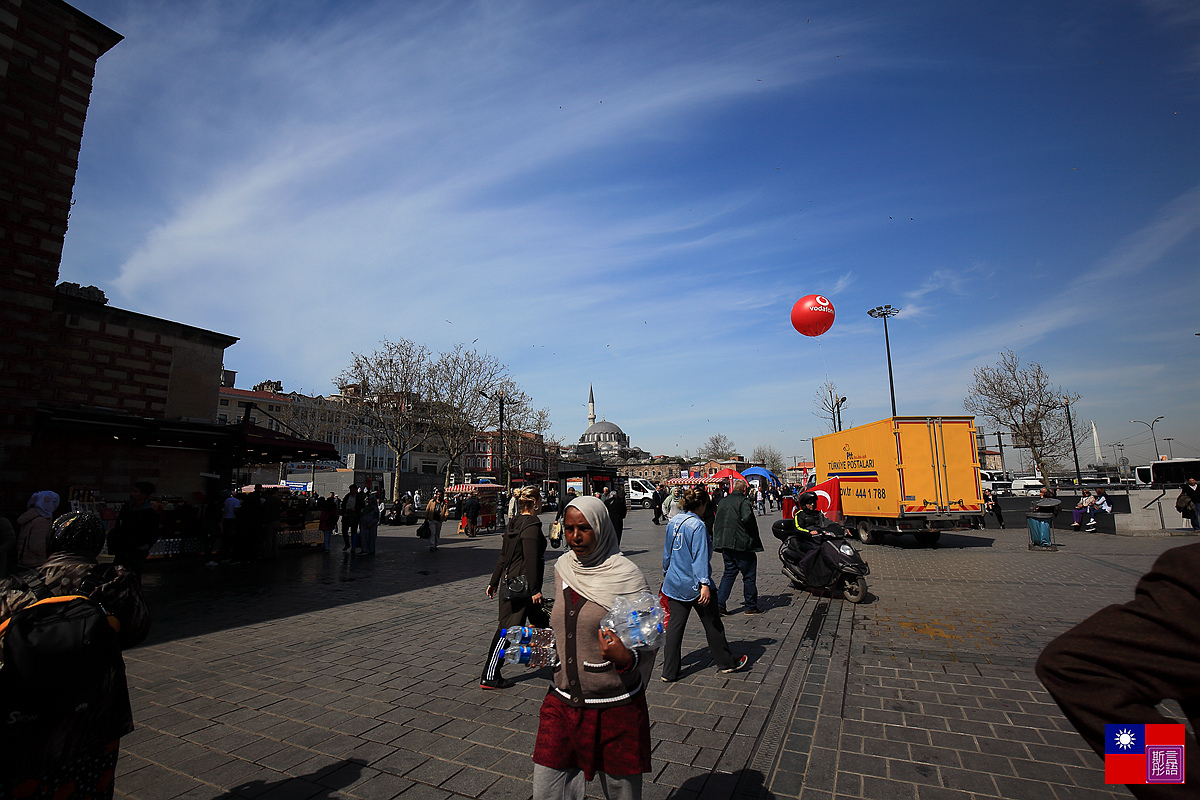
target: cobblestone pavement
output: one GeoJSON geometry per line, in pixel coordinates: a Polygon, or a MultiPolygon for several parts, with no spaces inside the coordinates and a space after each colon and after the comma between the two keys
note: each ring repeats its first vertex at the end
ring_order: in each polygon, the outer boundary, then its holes
{"type": "MultiPolygon", "coordinates": [[[[759,556],[759,589],[768,613],[725,618],[733,651],[750,655],[751,667],[741,674],[718,675],[707,655],[701,626],[692,621],[684,640],[684,677],[672,685],[654,680],[648,690],[654,748],[646,798],[935,798],[960,797],[1048,798],[1129,796],[1121,787],[1104,787],[1100,759],[1085,748],[1033,676],[1032,663],[1046,641],[1103,605],[1130,599],[1132,586],[1159,553],[1193,538],[1137,538],[1061,533],[1059,553],[1028,552],[1024,530],[987,530],[946,536],[935,550],[904,539],[865,548],[872,599],[860,606],[792,590],[779,572],[774,547],[759,556]]],[[[477,681],[497,610],[482,594],[500,545],[496,535],[469,540],[451,535],[434,554],[406,528],[383,528],[376,557],[293,551],[266,565],[207,568],[190,561],[152,565],[144,581],[156,624],[148,642],[125,654],[138,729],[122,741],[117,794],[141,800],[176,798],[489,798],[529,798],[533,743],[549,672],[507,672],[519,685],[508,691],[480,691],[477,681]]],[[[652,582],[660,578],[661,535],[646,511],[633,511],[624,546],[652,582]]]]}

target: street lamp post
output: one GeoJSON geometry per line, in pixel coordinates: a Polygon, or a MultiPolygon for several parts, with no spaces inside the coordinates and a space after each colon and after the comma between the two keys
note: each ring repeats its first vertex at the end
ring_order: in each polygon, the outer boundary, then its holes
{"type": "Polygon", "coordinates": [[[888,318],[894,316],[899,313],[901,309],[893,307],[889,305],[883,305],[872,309],[867,312],[872,318],[883,318],[885,337],[885,343],[887,358],[892,415],[894,418],[897,414],[892,368],[892,364],[890,354],[890,342],[887,323],[888,318]]]}
{"type": "Polygon", "coordinates": [[[495,396],[489,395],[481,390],[480,395],[486,398],[499,400],[499,442],[500,446],[499,461],[499,465],[497,469],[497,475],[498,483],[507,486],[505,479],[505,453],[504,430],[504,394],[503,390],[498,390],[495,396]]]}
{"type": "Polygon", "coordinates": [[[1077,480],[1075,485],[1082,486],[1082,481],[1075,436],[1070,411],[1070,397],[1063,397],[1065,412],[1072,445],[1072,452],[1077,480]]]}
{"type": "Polygon", "coordinates": [[[842,426],[841,409],[848,398],[844,396],[835,400],[834,406],[835,418],[836,416],[835,424],[838,431],[842,431],[842,426]]]}
{"type": "Polygon", "coordinates": [[[1164,416],[1160,415],[1150,422],[1146,422],[1141,420],[1130,420],[1130,423],[1136,423],[1145,424],[1150,428],[1156,454],[1156,460],[1161,460],[1154,428],[1156,423],[1164,418],[1164,416]]]}
{"type": "Polygon", "coordinates": [[[1172,442],[1174,437],[1164,437],[1164,441],[1168,443],[1168,458],[1173,460],[1173,452],[1172,447],[1170,443],[1172,442]]]}

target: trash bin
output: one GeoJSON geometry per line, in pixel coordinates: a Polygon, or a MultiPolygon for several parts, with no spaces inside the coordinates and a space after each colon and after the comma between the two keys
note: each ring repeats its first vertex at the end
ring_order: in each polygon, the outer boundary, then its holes
{"type": "Polygon", "coordinates": [[[794,517],[796,504],[794,498],[790,496],[782,498],[782,512],[783,518],[789,520],[794,517]]]}
{"type": "Polygon", "coordinates": [[[1051,524],[1054,518],[1053,514],[1048,513],[1028,512],[1027,521],[1031,542],[1034,546],[1047,547],[1052,545],[1051,524]]]}
{"type": "Polygon", "coordinates": [[[1057,549],[1054,545],[1052,535],[1052,523],[1059,509],[1061,501],[1050,498],[1045,498],[1038,501],[1027,514],[1027,523],[1031,542],[1030,547],[1057,549]]]}

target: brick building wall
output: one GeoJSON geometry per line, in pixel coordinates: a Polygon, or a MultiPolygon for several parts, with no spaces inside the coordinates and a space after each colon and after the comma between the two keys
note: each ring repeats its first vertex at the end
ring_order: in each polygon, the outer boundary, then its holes
{"type": "Polygon", "coordinates": [[[47,373],[45,348],[50,341],[55,291],[83,130],[97,60],[123,37],[59,0],[0,0],[0,486],[20,486],[26,478],[41,382],[47,373]]]}
{"type": "Polygon", "coordinates": [[[82,406],[160,419],[212,421],[225,348],[236,342],[237,338],[114,307],[60,292],[56,295],[45,362],[47,372],[37,394],[43,406],[82,406]]]}

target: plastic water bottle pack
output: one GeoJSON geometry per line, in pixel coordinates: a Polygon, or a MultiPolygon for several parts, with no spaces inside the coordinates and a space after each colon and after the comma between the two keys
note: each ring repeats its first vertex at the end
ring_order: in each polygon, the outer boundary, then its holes
{"type": "Polygon", "coordinates": [[[518,665],[533,668],[539,668],[545,666],[556,667],[559,663],[556,647],[511,645],[500,650],[500,663],[510,665],[518,665]]]}
{"type": "Polygon", "coordinates": [[[503,630],[501,635],[505,638],[510,645],[520,646],[555,647],[556,642],[553,629],[549,628],[539,628],[525,626],[521,627],[510,627],[503,630]]]}
{"type": "Polygon", "coordinates": [[[637,595],[617,597],[610,612],[601,622],[601,627],[612,629],[627,647],[639,647],[658,648],[662,645],[665,633],[663,622],[663,610],[659,603],[658,597],[647,592],[643,592],[637,595]]]}

